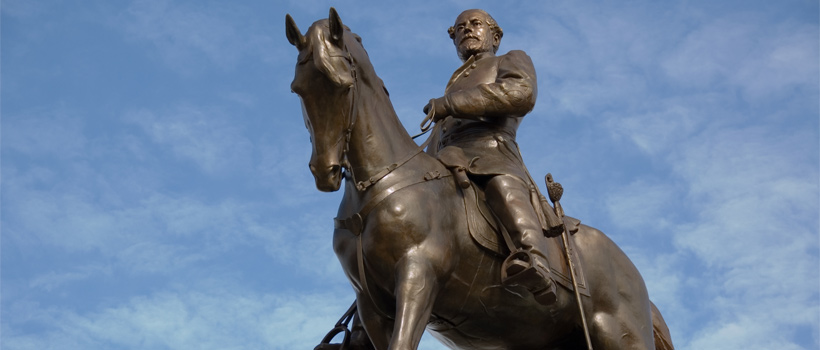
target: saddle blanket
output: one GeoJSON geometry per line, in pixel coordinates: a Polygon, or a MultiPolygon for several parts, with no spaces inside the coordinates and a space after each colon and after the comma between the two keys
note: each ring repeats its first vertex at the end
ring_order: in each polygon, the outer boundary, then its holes
{"type": "MultiPolygon", "coordinates": [[[[476,243],[497,255],[502,259],[508,256],[509,252],[501,236],[500,229],[486,202],[479,199],[481,195],[474,184],[463,190],[466,213],[470,234],[476,243]]],[[[572,291],[574,290],[571,278],[571,274],[563,241],[563,237],[560,235],[555,237],[545,237],[547,249],[546,255],[555,282],[572,291]]],[[[589,296],[586,280],[581,263],[578,257],[580,253],[576,248],[572,233],[570,235],[568,244],[572,252],[572,260],[576,275],[576,280],[581,294],[589,296]]],[[[566,217],[576,228],[580,225],[580,221],[574,218],[566,217]]]]}

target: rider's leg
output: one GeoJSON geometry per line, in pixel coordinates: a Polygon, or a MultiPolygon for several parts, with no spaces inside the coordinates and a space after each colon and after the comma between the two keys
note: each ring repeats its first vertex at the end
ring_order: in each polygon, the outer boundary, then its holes
{"type": "MultiPolygon", "coordinates": [[[[485,187],[486,199],[493,212],[499,219],[519,248],[529,253],[532,258],[532,262],[524,262],[535,268],[535,273],[532,278],[521,283],[534,293],[539,302],[549,304],[555,301],[555,287],[551,277],[546,255],[546,242],[540,222],[530,200],[530,193],[529,188],[520,178],[510,175],[497,175],[488,180],[485,187]]],[[[507,271],[507,275],[513,275],[520,272],[525,267],[517,268],[518,265],[512,265],[507,271]]]]}

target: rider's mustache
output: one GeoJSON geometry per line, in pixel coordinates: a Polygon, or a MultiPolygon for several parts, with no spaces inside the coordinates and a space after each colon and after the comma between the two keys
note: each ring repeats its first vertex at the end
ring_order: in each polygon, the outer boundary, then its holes
{"type": "Polygon", "coordinates": [[[459,43],[462,43],[469,39],[471,39],[480,40],[480,38],[478,36],[470,34],[468,34],[463,37],[459,43]]]}

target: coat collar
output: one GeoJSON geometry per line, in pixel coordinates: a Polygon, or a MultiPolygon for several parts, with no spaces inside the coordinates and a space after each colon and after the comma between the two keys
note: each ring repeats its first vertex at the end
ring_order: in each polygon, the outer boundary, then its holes
{"type": "Polygon", "coordinates": [[[461,66],[455,71],[448,82],[447,87],[448,89],[453,84],[467,71],[473,68],[474,64],[479,61],[488,58],[495,57],[495,54],[491,52],[484,52],[472,56],[461,66]]]}

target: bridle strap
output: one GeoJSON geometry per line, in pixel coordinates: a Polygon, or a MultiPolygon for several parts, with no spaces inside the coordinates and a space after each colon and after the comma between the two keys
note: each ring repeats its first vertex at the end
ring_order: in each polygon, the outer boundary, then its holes
{"type": "MultiPolygon", "coordinates": [[[[357,97],[358,83],[357,68],[351,54],[345,44],[345,51],[347,55],[343,57],[349,62],[353,81],[350,91],[351,95],[349,113],[345,116],[349,121],[344,135],[340,137],[339,142],[344,138],[344,143],[342,154],[342,160],[343,166],[347,169],[356,188],[360,192],[364,191],[392,172],[406,163],[424,150],[431,141],[429,137],[423,144],[399,161],[390,165],[363,181],[357,181],[353,169],[349,162],[348,156],[353,128],[358,118],[358,102],[357,97]]],[[[422,133],[413,137],[414,138],[420,136],[429,131],[433,127],[434,123],[433,118],[435,109],[433,105],[422,124],[422,133]]],[[[435,102],[431,99],[431,104],[435,102]]]]}
{"type": "Polygon", "coordinates": [[[348,155],[352,136],[352,132],[358,117],[357,109],[358,105],[357,93],[358,87],[358,79],[356,65],[346,45],[344,49],[347,54],[344,58],[349,62],[351,74],[353,79],[353,83],[350,89],[350,104],[349,113],[344,117],[348,120],[347,127],[343,136],[344,142],[341,158],[343,167],[349,171],[351,177],[356,184],[355,177],[348,159],[348,155]]]}

